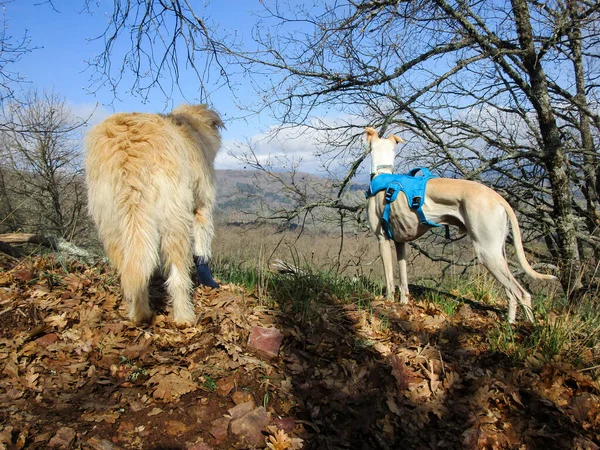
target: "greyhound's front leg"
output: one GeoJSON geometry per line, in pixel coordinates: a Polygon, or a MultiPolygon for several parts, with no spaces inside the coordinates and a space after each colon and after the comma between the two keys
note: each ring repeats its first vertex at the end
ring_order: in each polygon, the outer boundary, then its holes
{"type": "Polygon", "coordinates": [[[408,299],[409,291],[408,286],[407,275],[406,248],[406,244],[403,242],[395,242],[397,256],[399,268],[399,275],[400,297],[400,302],[405,304],[408,303],[408,299]]]}
{"type": "Polygon", "coordinates": [[[393,264],[390,243],[388,239],[384,235],[378,236],[380,254],[381,256],[384,268],[384,272],[386,281],[386,288],[387,298],[391,300],[394,298],[394,289],[395,291],[393,276],[393,264]]]}

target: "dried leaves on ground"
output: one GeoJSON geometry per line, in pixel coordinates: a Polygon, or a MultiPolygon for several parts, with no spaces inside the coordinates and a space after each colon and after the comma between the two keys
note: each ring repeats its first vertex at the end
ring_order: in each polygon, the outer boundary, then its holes
{"type": "Polygon", "coordinates": [[[207,450],[240,448],[297,449],[497,448],[596,449],[600,442],[600,398],[595,371],[582,371],[563,362],[519,364],[491,351],[485,337],[498,318],[494,313],[471,311],[464,305],[454,317],[447,317],[434,305],[417,301],[408,306],[371,298],[368,310],[355,304],[311,304],[310,311],[295,312],[280,301],[268,307],[238,286],[225,285],[218,291],[196,290],[197,325],[184,329],[173,326],[160,288],[155,296],[157,314],[152,325],[140,326],[127,321],[116,275],[108,267],[61,263],[47,256],[19,261],[5,261],[0,272],[0,448],[169,449],[207,450]]]}

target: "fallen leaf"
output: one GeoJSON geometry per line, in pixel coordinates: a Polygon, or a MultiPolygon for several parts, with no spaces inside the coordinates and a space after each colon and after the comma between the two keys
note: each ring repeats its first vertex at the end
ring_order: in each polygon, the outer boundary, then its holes
{"type": "Polygon", "coordinates": [[[55,434],[48,443],[48,447],[55,447],[68,449],[71,445],[75,438],[76,434],[75,430],[69,427],[62,427],[57,430],[55,434]]]}
{"type": "Polygon", "coordinates": [[[120,413],[117,411],[113,411],[95,412],[96,411],[87,412],[87,411],[82,414],[81,419],[87,422],[105,422],[111,424],[115,423],[120,416],[120,413]]]}
{"type": "Polygon", "coordinates": [[[266,442],[266,446],[271,450],[285,450],[290,449],[292,444],[290,439],[287,435],[284,430],[278,429],[274,434],[267,437],[266,442]]]}
{"type": "Polygon", "coordinates": [[[148,418],[149,417],[155,416],[164,412],[162,409],[154,407],[148,414],[148,418]]]}
{"type": "Polygon", "coordinates": [[[57,328],[60,330],[64,328],[67,324],[68,322],[66,317],[67,313],[65,312],[61,314],[50,315],[52,316],[50,316],[45,318],[44,321],[49,325],[57,328]]]}
{"type": "Polygon", "coordinates": [[[156,375],[149,380],[150,383],[157,385],[152,395],[155,399],[159,399],[167,402],[171,402],[177,399],[181,396],[187,393],[198,389],[198,384],[192,380],[188,371],[181,371],[179,375],[174,373],[169,374],[165,376],[160,375],[156,375]]]}
{"type": "Polygon", "coordinates": [[[182,422],[175,420],[169,420],[165,421],[165,427],[166,431],[169,436],[179,436],[187,431],[188,427],[182,422]]]}

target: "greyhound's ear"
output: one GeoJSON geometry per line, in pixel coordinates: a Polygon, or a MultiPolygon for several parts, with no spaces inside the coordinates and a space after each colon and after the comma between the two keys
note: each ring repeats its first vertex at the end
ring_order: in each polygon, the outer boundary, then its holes
{"type": "Polygon", "coordinates": [[[370,142],[372,139],[377,138],[379,137],[377,132],[374,128],[368,127],[366,127],[366,136],[367,142],[370,142]]]}
{"type": "Polygon", "coordinates": [[[389,139],[393,139],[395,142],[397,144],[401,143],[405,143],[405,141],[400,137],[395,135],[391,135],[387,138],[389,139]]]}

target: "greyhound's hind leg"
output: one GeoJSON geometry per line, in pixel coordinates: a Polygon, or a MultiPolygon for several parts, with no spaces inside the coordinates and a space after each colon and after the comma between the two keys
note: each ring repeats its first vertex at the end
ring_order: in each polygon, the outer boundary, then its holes
{"type": "Polygon", "coordinates": [[[191,294],[192,292],[192,281],[190,275],[190,270],[192,262],[192,252],[190,238],[190,231],[191,225],[186,224],[185,221],[173,221],[168,233],[165,233],[161,242],[161,252],[165,266],[165,270],[168,274],[166,285],[167,290],[171,297],[173,306],[173,318],[175,322],[191,325],[196,320],[193,301],[191,294]]]}
{"type": "Polygon", "coordinates": [[[385,277],[386,281],[386,295],[389,300],[394,299],[394,291],[393,266],[392,255],[391,251],[390,242],[385,236],[381,235],[378,238],[380,254],[382,259],[384,270],[385,277]]]}
{"type": "Polygon", "coordinates": [[[517,303],[523,307],[526,316],[529,321],[534,322],[531,303],[531,295],[519,284],[510,271],[502,249],[483,248],[479,243],[474,242],[475,251],[479,259],[489,271],[504,287],[508,297],[508,319],[509,323],[513,323],[516,318],[517,303]]]}

